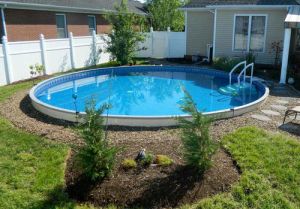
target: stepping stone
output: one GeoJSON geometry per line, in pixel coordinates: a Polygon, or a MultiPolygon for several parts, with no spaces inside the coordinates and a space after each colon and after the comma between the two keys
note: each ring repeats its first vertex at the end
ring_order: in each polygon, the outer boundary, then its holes
{"type": "Polygon", "coordinates": [[[280,105],[271,105],[270,107],[273,109],[281,111],[283,111],[287,110],[287,107],[280,105]]]}
{"type": "Polygon", "coordinates": [[[260,111],[267,115],[274,116],[278,116],[282,115],[278,112],[270,110],[262,110],[260,111]]]}
{"type": "Polygon", "coordinates": [[[289,102],[290,101],[282,100],[276,100],[276,103],[283,104],[288,104],[289,102]]]}
{"type": "Polygon", "coordinates": [[[267,121],[271,121],[272,120],[268,117],[263,115],[251,115],[252,118],[262,121],[267,122],[267,121]]]}

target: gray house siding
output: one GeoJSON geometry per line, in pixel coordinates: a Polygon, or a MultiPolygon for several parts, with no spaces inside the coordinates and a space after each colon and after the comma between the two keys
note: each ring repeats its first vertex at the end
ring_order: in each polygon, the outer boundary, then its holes
{"type": "Polygon", "coordinates": [[[264,52],[257,52],[253,54],[256,56],[256,62],[263,64],[271,64],[274,62],[274,58],[275,54],[272,53],[271,46],[272,42],[277,41],[282,41],[284,37],[284,22],[287,12],[287,11],[283,9],[281,10],[253,10],[249,11],[243,10],[218,10],[217,15],[216,38],[215,57],[221,57],[225,56],[236,57],[242,56],[246,53],[233,51],[233,42],[234,22],[234,18],[235,14],[250,14],[267,15],[267,26],[266,35],[265,48],[264,52]]]}
{"type": "Polygon", "coordinates": [[[206,11],[202,12],[188,12],[187,15],[187,54],[190,55],[197,55],[195,54],[206,55],[207,53],[207,44],[212,44],[213,42],[213,36],[214,20],[214,16],[215,15],[210,12],[206,11]]]}
{"type": "MultiPolygon", "coordinates": [[[[216,32],[215,57],[239,57],[243,56],[248,52],[237,52],[233,50],[234,18],[236,14],[250,14],[267,15],[266,36],[264,52],[255,52],[256,62],[262,64],[273,64],[275,55],[271,48],[272,41],[283,41],[284,37],[284,21],[287,14],[287,9],[275,9],[241,10],[217,9],[216,32]]],[[[202,55],[206,55],[207,51],[207,44],[213,43],[214,29],[214,14],[208,11],[187,11],[187,55],[194,55],[198,54],[202,55]]]]}

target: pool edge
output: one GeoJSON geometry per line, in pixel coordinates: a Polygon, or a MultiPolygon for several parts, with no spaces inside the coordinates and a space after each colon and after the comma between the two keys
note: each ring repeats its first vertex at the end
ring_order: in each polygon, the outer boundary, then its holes
{"type": "MultiPolygon", "coordinates": [[[[175,116],[125,116],[111,115],[107,117],[108,125],[122,126],[139,127],[162,127],[175,126],[179,124],[175,116]]],[[[51,117],[58,119],[74,122],[81,122],[85,113],[83,112],[76,114],[76,112],[59,108],[53,107],[43,102],[36,98],[35,93],[36,89],[42,84],[51,80],[68,75],[80,73],[83,71],[71,73],[48,79],[40,83],[31,89],[29,93],[33,107],[40,112],[51,117]]],[[[266,100],[269,95],[270,90],[266,85],[258,81],[256,81],[259,85],[263,86],[265,90],[264,94],[257,100],[248,104],[234,108],[211,112],[203,113],[205,115],[210,116],[216,119],[222,119],[236,117],[252,111],[256,109],[262,105],[266,100]]],[[[187,115],[180,115],[181,118],[191,119],[191,116],[187,115]]],[[[89,71],[100,70],[98,69],[94,69],[89,71]]],[[[108,67],[104,69],[109,69],[108,67]]]]}

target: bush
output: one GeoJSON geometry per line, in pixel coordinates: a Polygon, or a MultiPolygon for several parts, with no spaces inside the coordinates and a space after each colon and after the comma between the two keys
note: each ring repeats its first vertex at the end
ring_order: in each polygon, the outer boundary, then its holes
{"type": "Polygon", "coordinates": [[[220,70],[223,70],[228,72],[232,70],[234,66],[235,66],[239,63],[243,61],[243,59],[241,58],[236,58],[222,57],[218,57],[220,58],[215,58],[213,61],[213,67],[220,70]]]}
{"type": "Polygon", "coordinates": [[[146,166],[150,166],[152,163],[154,158],[152,154],[146,154],[145,158],[141,161],[141,165],[146,166]]]}
{"type": "Polygon", "coordinates": [[[121,165],[122,165],[122,168],[126,170],[130,169],[138,167],[137,166],[137,164],[135,160],[133,159],[124,159],[121,165]]]}
{"type": "Polygon", "coordinates": [[[171,165],[173,163],[172,158],[171,160],[168,156],[164,155],[157,155],[155,160],[155,164],[157,164],[161,166],[166,166],[164,167],[171,165]]]}
{"type": "Polygon", "coordinates": [[[82,138],[84,139],[85,145],[79,148],[79,151],[77,156],[79,165],[83,170],[87,177],[94,181],[101,179],[109,175],[114,167],[116,160],[116,155],[119,150],[118,147],[110,146],[108,141],[104,137],[104,129],[103,124],[104,120],[102,116],[103,111],[107,108],[107,105],[102,106],[98,111],[95,107],[95,102],[96,101],[92,100],[87,103],[85,119],[83,123],[79,125],[78,130],[82,138]]]}
{"type": "Polygon", "coordinates": [[[185,96],[181,107],[184,112],[189,113],[192,117],[192,121],[187,120],[183,118],[178,118],[181,129],[181,140],[183,144],[183,157],[187,165],[195,168],[200,172],[198,173],[203,173],[211,164],[211,158],[214,153],[216,149],[216,145],[211,139],[209,133],[209,129],[212,119],[203,115],[198,111],[197,107],[189,93],[184,90],[185,96]]]}

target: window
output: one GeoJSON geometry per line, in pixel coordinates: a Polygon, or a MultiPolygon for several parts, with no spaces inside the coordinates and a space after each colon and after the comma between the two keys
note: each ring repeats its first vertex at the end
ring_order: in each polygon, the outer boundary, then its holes
{"type": "Polygon", "coordinates": [[[96,20],[95,16],[89,15],[88,18],[89,34],[92,35],[92,32],[95,31],[96,33],[96,20]]]}
{"type": "Polygon", "coordinates": [[[66,21],[66,16],[63,14],[56,14],[56,19],[57,33],[57,37],[60,38],[67,38],[67,34],[66,21]]]}
{"type": "Polygon", "coordinates": [[[266,15],[237,15],[235,16],[234,37],[234,43],[233,47],[234,51],[247,51],[262,52],[264,51],[265,41],[266,18],[266,15]]]}

